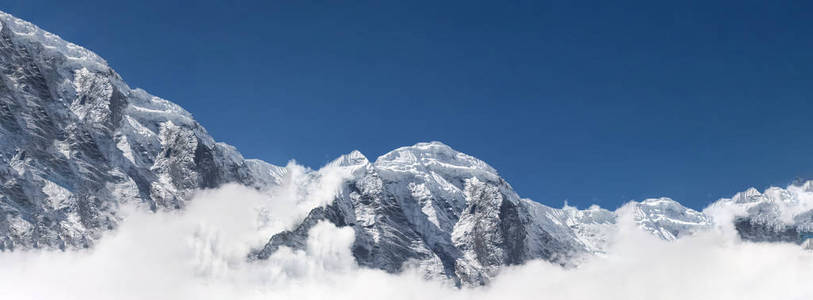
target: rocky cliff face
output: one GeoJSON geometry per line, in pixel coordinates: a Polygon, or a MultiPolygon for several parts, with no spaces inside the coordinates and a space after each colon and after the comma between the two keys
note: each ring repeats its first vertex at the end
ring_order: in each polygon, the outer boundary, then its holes
{"type": "Polygon", "coordinates": [[[125,202],[143,202],[153,209],[182,207],[195,189],[214,187],[226,182],[236,182],[258,187],[273,183],[281,174],[282,169],[260,161],[243,159],[233,147],[215,142],[191,116],[179,106],[138,89],[131,89],[100,57],[85,49],[67,42],[30,24],[0,12],[0,164],[0,249],[37,247],[58,248],[90,246],[102,231],[114,228],[119,219],[116,213],[118,206],[125,202]]]}

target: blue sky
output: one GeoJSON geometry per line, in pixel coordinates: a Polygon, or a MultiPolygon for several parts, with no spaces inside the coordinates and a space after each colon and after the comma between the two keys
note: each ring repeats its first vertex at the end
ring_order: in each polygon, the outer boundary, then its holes
{"type": "Polygon", "coordinates": [[[502,2],[431,2],[357,1],[348,2],[258,1],[184,3],[180,1],[61,1],[7,0],[0,8],[102,55],[130,84],[177,103],[194,114],[216,139],[235,145],[246,156],[284,165],[290,158],[314,168],[356,148],[372,159],[394,148],[435,139],[490,163],[525,197],[558,207],[566,200],[582,208],[594,202],[612,209],[629,200],[667,195],[696,209],[746,188],[789,184],[796,176],[813,179],[813,1],[783,1],[779,4],[756,1],[691,1],[687,3],[534,1],[502,2]]]}

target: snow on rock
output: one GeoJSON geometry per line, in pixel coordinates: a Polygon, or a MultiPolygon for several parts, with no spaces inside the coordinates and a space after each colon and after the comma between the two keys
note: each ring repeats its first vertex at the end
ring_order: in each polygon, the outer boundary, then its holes
{"type": "Polygon", "coordinates": [[[647,199],[641,202],[632,202],[627,205],[631,205],[634,213],[634,220],[638,225],[641,228],[664,240],[675,240],[681,236],[695,232],[710,229],[713,223],[712,219],[700,212],[684,207],[679,203],[671,199],[665,198],[647,199]]]}
{"type": "Polygon", "coordinates": [[[729,198],[720,199],[704,210],[706,214],[714,216],[721,220],[719,223],[728,230],[736,233],[741,239],[757,242],[785,242],[801,244],[803,235],[813,233],[813,181],[797,182],[785,188],[771,187],[762,192],[754,188],[750,188],[729,198]]]}
{"type": "Polygon", "coordinates": [[[0,12],[0,81],[0,229],[0,250],[31,247],[60,248],[90,247],[103,231],[115,228],[119,220],[117,212],[120,202],[142,203],[151,209],[180,208],[196,189],[214,187],[227,182],[235,182],[262,188],[279,180],[282,168],[259,162],[247,162],[233,147],[215,142],[187,111],[168,101],[151,95],[142,90],[132,89],[99,57],[90,51],[61,39],[13,16],[0,12]]]}

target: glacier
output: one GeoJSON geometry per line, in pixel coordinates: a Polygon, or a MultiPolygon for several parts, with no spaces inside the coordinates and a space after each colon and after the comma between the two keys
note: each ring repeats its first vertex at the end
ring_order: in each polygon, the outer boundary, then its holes
{"type": "MultiPolygon", "coordinates": [[[[130,87],[101,57],[16,17],[0,12],[0,211],[0,251],[14,251],[37,248],[69,251],[92,246],[107,231],[115,230],[123,218],[119,211],[123,205],[134,204],[153,211],[181,210],[196,191],[235,182],[263,192],[281,184],[289,175],[291,169],[244,157],[232,146],[216,142],[189,113],[174,103],[130,87]]],[[[265,260],[281,248],[307,249],[309,234],[315,225],[326,222],[353,231],[352,255],[359,266],[395,273],[417,268],[428,279],[447,281],[457,286],[489,284],[506,266],[519,265],[534,260],[545,260],[568,268],[577,266],[585,259],[605,253],[624,221],[662,240],[673,241],[698,232],[721,228],[751,242],[805,243],[802,237],[813,230],[813,181],[800,182],[785,188],[771,187],[762,192],[753,188],[712,204],[701,212],[688,208],[669,198],[656,198],[630,202],[614,211],[594,206],[582,210],[569,206],[554,208],[519,196],[497,171],[486,163],[439,142],[427,142],[396,149],[371,161],[357,150],[340,157],[324,167],[341,173],[339,188],[289,228],[268,237],[268,243],[246,255],[248,260],[265,260]]],[[[314,182],[325,175],[317,171],[306,170],[314,182]]]]}

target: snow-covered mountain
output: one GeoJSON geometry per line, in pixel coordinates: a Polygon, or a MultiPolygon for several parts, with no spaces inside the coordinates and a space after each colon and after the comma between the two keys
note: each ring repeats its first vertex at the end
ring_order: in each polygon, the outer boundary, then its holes
{"type": "Polygon", "coordinates": [[[275,234],[262,249],[253,254],[253,258],[266,259],[282,246],[305,249],[309,230],[320,221],[328,221],[339,227],[351,226],[357,236],[351,250],[360,265],[396,273],[408,268],[417,268],[428,278],[448,279],[457,284],[484,284],[497,275],[503,266],[521,264],[530,260],[541,259],[567,266],[577,265],[586,257],[605,252],[625,221],[662,240],[672,241],[691,234],[720,228],[750,242],[784,242],[802,244],[806,237],[813,237],[813,180],[783,188],[772,187],[762,193],[752,188],[729,199],[720,199],[701,212],[688,208],[669,198],[656,198],[630,202],[613,211],[594,206],[581,210],[566,205],[559,210],[521,197],[486,163],[438,142],[430,142],[400,148],[381,156],[372,163],[357,150],[336,160],[331,165],[344,169],[353,175],[345,183],[332,204],[314,209],[301,223],[290,230],[275,234]]]}
{"type": "Polygon", "coordinates": [[[813,180],[804,182],[798,182],[786,188],[770,187],[761,193],[754,188],[738,193],[731,198],[718,200],[703,211],[710,215],[727,214],[726,219],[719,217],[721,226],[734,226],[741,239],[758,242],[777,242],[802,243],[808,237],[813,237],[813,180]]]}
{"type": "Polygon", "coordinates": [[[217,186],[226,182],[237,182],[251,186],[259,187],[274,183],[284,170],[258,160],[246,160],[231,146],[215,142],[188,112],[176,105],[139,89],[132,89],[97,55],[10,15],[0,12],[0,196],[0,249],[36,247],[58,248],[90,246],[102,231],[114,228],[119,219],[116,213],[119,205],[129,201],[145,202],[152,208],[180,208],[195,189],[217,186]]]}
{"type": "MultiPolygon", "coordinates": [[[[141,203],[152,209],[182,209],[195,190],[234,182],[260,189],[270,189],[284,180],[287,170],[258,160],[244,159],[233,147],[214,141],[189,113],[173,103],[128,86],[98,55],[5,13],[0,13],[0,228],[0,251],[33,248],[71,249],[92,246],[103,232],[117,227],[121,203],[141,203]]],[[[752,189],[716,203],[700,213],[665,197],[629,203],[614,212],[595,206],[582,210],[572,207],[554,208],[520,197],[490,165],[436,141],[397,149],[371,162],[357,150],[340,158],[328,165],[350,175],[329,205],[314,208],[299,224],[271,236],[267,244],[249,255],[251,259],[266,259],[281,247],[304,249],[310,229],[321,220],[355,230],[352,253],[359,265],[395,273],[412,267],[432,278],[473,285],[488,283],[503,267],[541,258],[565,266],[578,265],[582,258],[607,251],[621,223],[629,221],[660,239],[671,241],[695,232],[728,226],[745,240],[801,243],[800,236],[813,230],[813,185],[811,181],[783,189],[771,188],[762,193],[752,189]]]]}
{"type": "MultiPolygon", "coordinates": [[[[360,265],[398,272],[409,267],[418,267],[429,278],[447,278],[458,284],[486,284],[503,266],[521,264],[529,260],[542,259],[566,266],[577,264],[584,256],[604,252],[616,228],[618,215],[614,212],[596,207],[581,211],[571,207],[556,209],[518,196],[509,184],[499,176],[495,170],[484,162],[435,141],[397,149],[380,157],[373,163],[357,151],[337,159],[332,165],[346,169],[353,174],[331,205],[314,209],[301,224],[291,230],[276,234],[255,257],[265,259],[282,246],[304,249],[309,229],[322,219],[338,226],[351,226],[357,235],[352,251],[360,265]]],[[[666,198],[629,203],[625,208],[634,211],[632,218],[640,227],[665,240],[673,240],[680,236],[711,227],[711,218],[666,198]]]]}

